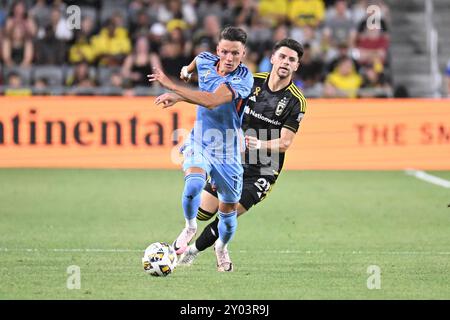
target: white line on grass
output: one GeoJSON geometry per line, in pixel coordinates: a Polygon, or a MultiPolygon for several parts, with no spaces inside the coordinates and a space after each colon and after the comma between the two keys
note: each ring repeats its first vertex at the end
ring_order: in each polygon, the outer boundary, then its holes
{"type": "MultiPolygon", "coordinates": [[[[340,254],[365,255],[369,254],[392,255],[450,255],[450,251],[375,251],[377,252],[369,251],[335,251],[313,250],[257,250],[258,253],[269,253],[292,254],[340,254]]],[[[84,248],[86,249],[78,248],[52,248],[54,249],[46,248],[0,248],[0,252],[51,252],[68,253],[81,252],[112,253],[119,253],[142,252],[145,250],[129,249],[108,249],[84,248]]],[[[251,251],[245,250],[238,250],[239,253],[248,253],[251,251]]]]}
{"type": "Polygon", "coordinates": [[[406,169],[405,172],[408,175],[410,175],[425,181],[445,188],[450,188],[450,181],[434,176],[423,171],[412,169],[406,169]]]}

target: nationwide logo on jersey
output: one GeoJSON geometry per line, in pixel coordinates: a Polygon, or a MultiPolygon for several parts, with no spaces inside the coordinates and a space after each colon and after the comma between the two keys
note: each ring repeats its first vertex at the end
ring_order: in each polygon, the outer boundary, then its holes
{"type": "Polygon", "coordinates": [[[278,102],[275,113],[276,116],[280,116],[282,113],[288,102],[288,98],[287,97],[283,97],[283,99],[278,102]]]}

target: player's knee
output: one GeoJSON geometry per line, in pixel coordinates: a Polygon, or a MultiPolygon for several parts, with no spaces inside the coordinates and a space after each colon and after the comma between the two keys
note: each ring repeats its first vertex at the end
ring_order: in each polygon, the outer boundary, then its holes
{"type": "Polygon", "coordinates": [[[184,196],[188,198],[193,198],[199,195],[203,189],[205,185],[206,181],[205,176],[202,174],[198,174],[194,173],[196,174],[189,174],[185,177],[185,181],[184,196]]]}

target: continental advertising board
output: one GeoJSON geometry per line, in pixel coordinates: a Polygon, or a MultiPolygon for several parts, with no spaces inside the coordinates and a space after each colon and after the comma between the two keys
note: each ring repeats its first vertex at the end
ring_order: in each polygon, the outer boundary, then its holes
{"type": "MultiPolygon", "coordinates": [[[[154,97],[125,98],[115,97],[46,97],[12,98],[0,97],[0,167],[7,168],[134,168],[175,169],[180,167],[179,146],[195,121],[195,107],[185,102],[164,110],[154,105],[154,97]]],[[[356,170],[396,170],[410,168],[429,170],[450,170],[450,100],[418,99],[328,100],[310,99],[296,139],[287,152],[285,169],[356,170]]]]}

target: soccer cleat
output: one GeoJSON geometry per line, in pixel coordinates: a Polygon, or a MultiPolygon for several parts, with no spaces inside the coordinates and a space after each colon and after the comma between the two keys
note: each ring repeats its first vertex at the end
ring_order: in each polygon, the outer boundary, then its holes
{"type": "Polygon", "coordinates": [[[189,246],[187,250],[182,254],[178,260],[178,265],[185,266],[190,266],[196,258],[198,256],[199,252],[196,252],[196,253],[193,251],[191,246],[189,246]]]}
{"type": "Polygon", "coordinates": [[[173,246],[177,255],[180,255],[185,252],[191,240],[192,240],[196,233],[197,229],[195,228],[186,228],[188,227],[184,228],[180,234],[174,242],[172,246],[173,246]]]}
{"type": "Polygon", "coordinates": [[[216,244],[214,247],[217,263],[217,268],[218,272],[232,272],[233,270],[233,265],[230,258],[228,251],[226,248],[220,249],[216,248],[216,244]]]}

